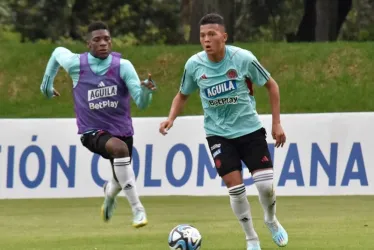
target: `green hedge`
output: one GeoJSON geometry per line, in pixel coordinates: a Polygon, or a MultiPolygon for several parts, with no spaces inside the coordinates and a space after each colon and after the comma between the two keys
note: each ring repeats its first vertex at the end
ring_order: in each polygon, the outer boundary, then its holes
{"type": "MultiPolygon", "coordinates": [[[[251,44],[236,44],[252,51],[273,76],[280,86],[281,96],[281,113],[340,112],[363,111],[374,111],[374,99],[372,95],[374,91],[374,48],[374,43],[309,43],[297,44],[275,43],[255,43],[251,44]]],[[[48,100],[41,95],[39,88],[48,59],[56,45],[4,43],[0,48],[0,114],[0,118],[19,118],[74,117],[71,87],[71,80],[65,71],[61,69],[55,81],[55,86],[61,93],[61,97],[48,100]]],[[[133,103],[132,116],[167,116],[171,102],[179,87],[185,61],[196,52],[200,51],[200,46],[189,45],[187,46],[145,46],[116,48],[126,58],[131,60],[141,78],[147,77],[147,72],[151,72],[159,88],[155,94],[151,106],[145,110],[138,110],[133,103]]],[[[270,113],[270,108],[265,88],[256,88],[255,93],[259,113],[270,113]]],[[[199,96],[197,92],[190,99],[184,114],[189,115],[197,115],[202,114],[199,96]]],[[[77,53],[85,51],[84,45],[67,45],[66,47],[77,53]]]]}

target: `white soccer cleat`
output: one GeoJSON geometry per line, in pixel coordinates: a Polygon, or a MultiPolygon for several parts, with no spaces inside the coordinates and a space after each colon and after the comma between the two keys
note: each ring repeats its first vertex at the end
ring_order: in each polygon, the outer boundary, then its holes
{"type": "Polygon", "coordinates": [[[266,222],[265,223],[272,235],[272,238],[275,243],[276,244],[280,247],[283,247],[287,245],[288,243],[288,235],[286,231],[276,218],[276,220],[275,221],[270,223],[266,222]]]}
{"type": "Polygon", "coordinates": [[[110,186],[110,183],[106,182],[103,187],[105,196],[103,204],[101,208],[101,213],[102,219],[106,222],[108,222],[111,218],[113,215],[114,211],[116,207],[116,200],[115,196],[114,198],[109,196],[107,190],[109,184],[110,186]]]}
{"type": "Polygon", "coordinates": [[[134,213],[133,224],[132,222],[133,227],[138,228],[145,226],[148,224],[147,217],[145,211],[141,209],[136,209],[134,213]]]}

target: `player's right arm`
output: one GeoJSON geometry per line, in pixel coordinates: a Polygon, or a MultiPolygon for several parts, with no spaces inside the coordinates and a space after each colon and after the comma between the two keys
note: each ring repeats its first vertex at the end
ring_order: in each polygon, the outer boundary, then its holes
{"type": "Polygon", "coordinates": [[[190,94],[197,90],[198,86],[196,81],[193,76],[193,64],[191,60],[188,60],[185,66],[183,75],[179,91],[173,100],[170,110],[169,115],[167,120],[161,123],[159,131],[161,134],[166,135],[168,130],[173,126],[173,123],[177,117],[183,110],[186,103],[190,94]]]}
{"type": "MultiPolygon", "coordinates": [[[[49,98],[54,97],[52,96],[60,94],[53,88],[54,79],[56,76],[61,65],[66,71],[69,75],[75,67],[79,67],[79,55],[71,52],[71,51],[63,47],[57,47],[53,52],[50,58],[46,67],[42,82],[40,86],[40,91],[41,89],[42,94],[49,98]]],[[[73,81],[76,80],[72,75],[73,81]]]]}

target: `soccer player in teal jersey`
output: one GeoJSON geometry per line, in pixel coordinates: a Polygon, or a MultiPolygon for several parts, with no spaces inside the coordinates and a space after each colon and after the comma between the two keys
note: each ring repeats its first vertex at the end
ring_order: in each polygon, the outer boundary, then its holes
{"type": "Polygon", "coordinates": [[[261,250],[259,238],[254,228],[249,203],[246,196],[246,188],[242,181],[242,160],[251,173],[259,194],[259,199],[264,211],[264,221],[271,233],[274,242],[279,246],[287,246],[289,236],[276,217],[276,197],[273,184],[273,166],[266,139],[266,132],[258,116],[254,94],[253,85],[265,86],[269,94],[272,112],[272,135],[276,142],[275,147],[283,146],[286,140],[280,121],[280,98],[278,85],[268,72],[250,51],[238,47],[226,45],[227,35],[225,31],[223,18],[217,14],[209,14],[200,19],[200,41],[204,51],[191,56],[186,63],[179,92],[173,100],[168,119],[160,124],[160,133],[166,135],[168,130],[172,127],[174,121],[184,107],[189,95],[199,89],[204,114],[204,126],[208,142],[217,172],[226,184],[230,198],[231,207],[246,234],[247,250],[261,250]]]}
{"type": "Polygon", "coordinates": [[[73,82],[74,109],[77,117],[78,134],[81,134],[81,143],[90,151],[110,160],[112,166],[113,178],[104,184],[104,202],[102,206],[102,216],[105,221],[109,221],[112,217],[116,202],[116,197],[122,189],[132,209],[133,215],[133,226],[137,228],[144,226],[148,223],[144,207],[139,198],[136,188],[134,171],[130,164],[132,155],[133,139],[133,128],[130,109],[130,96],[139,108],[146,108],[150,103],[155,86],[150,76],[148,80],[140,82],[139,78],[130,60],[123,59],[119,53],[111,51],[111,37],[107,25],[101,22],[94,22],[88,26],[88,36],[87,40],[90,51],[80,54],[76,54],[65,48],[59,47],[54,50],[48,62],[40,89],[43,94],[49,98],[60,95],[53,87],[53,82],[60,66],[69,74],[73,82]]]}

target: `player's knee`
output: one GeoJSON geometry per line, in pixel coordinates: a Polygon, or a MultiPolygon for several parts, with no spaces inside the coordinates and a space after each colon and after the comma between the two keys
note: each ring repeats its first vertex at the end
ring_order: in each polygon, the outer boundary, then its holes
{"type": "Polygon", "coordinates": [[[243,181],[242,176],[240,171],[231,171],[228,173],[223,175],[222,178],[224,182],[225,183],[227,188],[229,188],[243,184],[243,181]]]}
{"type": "Polygon", "coordinates": [[[229,179],[230,180],[226,180],[224,181],[228,189],[229,188],[230,188],[234,186],[239,185],[239,182],[235,180],[229,179]]]}
{"type": "Polygon", "coordinates": [[[112,157],[115,158],[120,158],[127,157],[129,156],[129,152],[126,145],[125,144],[123,145],[119,145],[114,147],[112,151],[112,157]]]}
{"type": "Polygon", "coordinates": [[[270,170],[260,171],[259,171],[252,175],[256,186],[260,194],[267,197],[271,197],[274,195],[275,191],[274,192],[273,177],[273,170],[272,170],[268,169],[270,170]]]}
{"type": "Polygon", "coordinates": [[[108,152],[111,156],[113,158],[118,158],[129,157],[129,150],[125,142],[122,141],[116,138],[112,138],[107,142],[106,147],[106,148],[108,152]]]}
{"type": "Polygon", "coordinates": [[[113,158],[118,158],[127,157],[129,156],[129,152],[128,148],[126,144],[122,142],[123,143],[118,143],[114,145],[113,146],[111,150],[111,154],[113,158]]]}
{"type": "Polygon", "coordinates": [[[256,185],[259,193],[263,196],[268,197],[272,197],[275,193],[274,187],[273,183],[269,182],[257,182],[256,185]]]}

